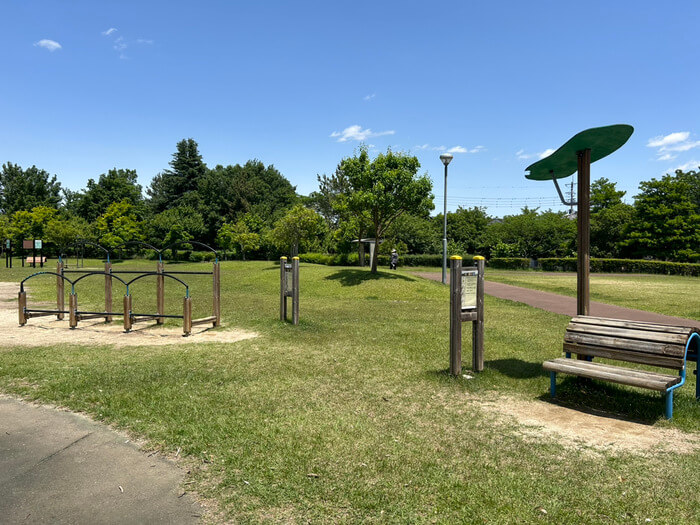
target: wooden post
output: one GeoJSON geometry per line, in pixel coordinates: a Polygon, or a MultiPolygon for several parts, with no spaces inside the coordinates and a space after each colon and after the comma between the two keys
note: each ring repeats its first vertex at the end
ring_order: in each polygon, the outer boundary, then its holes
{"type": "MultiPolygon", "coordinates": [[[[158,314],[163,315],[164,313],[164,274],[163,276],[164,269],[164,265],[162,261],[158,261],[156,270],[158,274],[156,278],[157,290],[157,303],[156,310],[158,314]]],[[[165,318],[163,317],[156,317],[156,323],[160,325],[164,324],[165,318]]]]}
{"type": "Polygon", "coordinates": [[[72,329],[76,328],[78,321],[76,312],[78,307],[77,304],[77,296],[74,292],[69,295],[69,327],[72,329]]]}
{"type": "Polygon", "coordinates": [[[292,321],[294,325],[299,325],[299,257],[293,257],[292,262],[292,321]]]}
{"type": "Polygon", "coordinates": [[[132,327],[131,315],[132,307],[132,297],[128,294],[124,296],[123,302],[124,314],[123,318],[124,328],[125,332],[129,332],[132,327]]]}
{"type": "MultiPolygon", "coordinates": [[[[112,266],[110,262],[105,262],[105,312],[112,312],[113,305],[112,284],[112,279],[111,272],[112,266]]],[[[105,315],[105,321],[109,323],[113,321],[113,315],[105,315]]]]}
{"type": "Polygon", "coordinates": [[[19,292],[18,299],[19,318],[19,322],[20,326],[24,326],[28,320],[25,315],[26,303],[27,305],[26,292],[23,290],[19,292]]]}
{"type": "Polygon", "coordinates": [[[213,265],[213,315],[215,316],[215,320],[213,322],[213,326],[217,327],[221,325],[221,294],[220,271],[220,265],[218,261],[215,261],[213,265]]]}
{"type": "Polygon", "coordinates": [[[57,313],[57,320],[63,320],[64,316],[63,312],[65,307],[65,294],[63,274],[63,264],[60,260],[57,264],[57,268],[56,273],[58,274],[57,279],[57,309],[60,313],[57,313]]]}
{"type": "Polygon", "coordinates": [[[578,231],[577,240],[578,244],[577,277],[577,315],[590,315],[590,283],[589,279],[590,271],[590,175],[591,149],[585,149],[577,152],[578,168],[578,206],[577,213],[578,231]]]}
{"type": "Polygon", "coordinates": [[[462,370],[461,357],[462,324],[461,313],[461,287],[462,257],[453,255],[450,259],[450,328],[449,332],[450,346],[450,374],[454,376],[459,376],[462,370]]]}
{"type": "Polygon", "coordinates": [[[192,306],[190,297],[185,297],[183,305],[183,332],[184,336],[190,335],[192,327],[192,306]]]}
{"type": "Polygon", "coordinates": [[[286,267],[287,257],[280,257],[280,317],[281,321],[286,321],[287,315],[287,301],[286,278],[286,267]]]}
{"type": "Polygon", "coordinates": [[[479,372],[483,371],[484,365],[484,279],[485,259],[481,256],[475,256],[474,259],[476,263],[478,272],[477,283],[477,320],[473,322],[473,346],[472,359],[474,371],[479,372]]]}

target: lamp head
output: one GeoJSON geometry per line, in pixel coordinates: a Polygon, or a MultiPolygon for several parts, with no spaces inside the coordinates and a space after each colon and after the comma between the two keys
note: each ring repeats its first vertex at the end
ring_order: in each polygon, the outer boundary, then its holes
{"type": "Polygon", "coordinates": [[[448,153],[444,153],[440,155],[440,158],[444,165],[446,166],[452,161],[453,157],[454,156],[448,153]]]}

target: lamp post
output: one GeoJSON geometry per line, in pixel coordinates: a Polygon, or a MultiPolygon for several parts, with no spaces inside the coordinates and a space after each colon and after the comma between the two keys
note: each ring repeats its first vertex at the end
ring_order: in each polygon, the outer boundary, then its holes
{"type": "Polygon", "coordinates": [[[444,218],[443,237],[443,254],[442,277],[442,283],[446,285],[447,257],[447,221],[446,217],[447,207],[447,203],[446,199],[447,195],[447,175],[448,165],[454,157],[448,153],[440,154],[440,159],[443,163],[445,168],[444,197],[443,220],[444,218]]]}

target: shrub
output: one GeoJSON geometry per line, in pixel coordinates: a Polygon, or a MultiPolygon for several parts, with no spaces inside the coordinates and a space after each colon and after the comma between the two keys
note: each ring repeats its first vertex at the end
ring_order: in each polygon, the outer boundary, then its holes
{"type": "MultiPolygon", "coordinates": [[[[488,260],[488,266],[492,268],[514,270],[527,270],[530,266],[530,259],[526,258],[506,257],[494,257],[488,260]]],[[[544,259],[539,259],[540,263],[544,259]]]]}
{"type": "MultiPolygon", "coordinates": [[[[591,272],[598,273],[639,273],[694,276],[700,276],[700,264],[694,263],[682,263],[653,260],[631,259],[607,259],[591,258],[590,263],[591,272]]],[[[577,271],[577,258],[542,258],[538,260],[541,270],[548,271],[577,271]]]]}

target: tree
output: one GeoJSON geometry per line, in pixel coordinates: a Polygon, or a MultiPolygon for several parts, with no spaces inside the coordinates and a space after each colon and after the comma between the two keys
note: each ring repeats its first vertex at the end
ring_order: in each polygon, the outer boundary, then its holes
{"type": "Polygon", "coordinates": [[[0,213],[10,215],[17,211],[22,210],[28,211],[37,206],[44,206],[57,209],[61,200],[61,185],[56,181],[56,176],[50,177],[49,173],[34,166],[24,170],[19,165],[8,163],[2,165],[0,173],[0,213]]]}
{"type": "MultiPolygon", "coordinates": [[[[475,207],[467,209],[459,207],[455,212],[448,212],[447,217],[447,237],[450,242],[458,244],[465,253],[475,254],[482,245],[486,229],[491,219],[486,213],[484,208],[475,207]]],[[[442,231],[442,213],[436,217],[436,221],[440,226],[440,231],[442,231]]]]}
{"type": "Polygon", "coordinates": [[[694,177],[679,170],[673,175],[665,175],[659,180],[644,181],[640,183],[641,193],[634,197],[635,214],[626,243],[636,256],[651,256],[657,259],[687,261],[700,259],[700,209],[696,200],[697,188],[693,187],[694,177]]]}
{"type": "MultiPolygon", "coordinates": [[[[371,162],[366,147],[361,146],[359,154],[341,161],[340,168],[348,179],[351,189],[348,199],[348,209],[357,214],[367,213],[371,220],[376,238],[381,239],[387,229],[396,219],[409,210],[413,213],[419,215],[427,213],[433,209],[432,183],[427,175],[417,176],[420,163],[416,157],[387,150],[387,154],[380,154],[371,162]]],[[[371,272],[377,273],[377,256],[372,259],[371,272]]]]}
{"type": "Polygon", "coordinates": [[[135,210],[133,205],[124,199],[123,201],[110,204],[105,212],[96,219],[95,226],[99,244],[110,249],[126,242],[138,240],[143,240],[144,236],[143,231],[143,223],[138,221],[135,210]]]}
{"type": "Polygon", "coordinates": [[[76,239],[80,238],[84,239],[90,237],[90,227],[87,221],[80,217],[57,217],[50,219],[44,229],[44,238],[46,242],[55,245],[60,250],[69,246],[75,243],[76,239]]]}
{"type": "Polygon", "coordinates": [[[622,198],[627,192],[616,190],[616,183],[611,182],[606,178],[601,178],[596,180],[591,184],[590,191],[590,201],[591,213],[595,213],[602,210],[622,203],[622,198]]]}
{"type": "MultiPolygon", "coordinates": [[[[177,242],[182,241],[198,240],[205,229],[204,222],[200,214],[193,207],[183,205],[175,208],[171,208],[156,215],[148,222],[148,237],[153,243],[164,247],[177,242]]],[[[172,258],[177,259],[177,248],[172,249],[172,258]]]]}
{"type": "Polygon", "coordinates": [[[150,198],[150,204],[154,213],[159,213],[167,209],[183,205],[198,207],[200,200],[196,190],[201,180],[206,174],[208,170],[198,150],[198,143],[190,138],[184,139],[177,143],[177,149],[170,163],[170,168],[156,175],[147,191],[150,198]]]}
{"type": "Polygon", "coordinates": [[[272,241],[276,247],[282,251],[291,251],[292,256],[298,255],[300,246],[311,244],[323,230],[323,219],[318,213],[299,204],[294,207],[285,214],[285,216],[278,220],[270,234],[272,241]]]}
{"type": "Polygon", "coordinates": [[[595,257],[610,258],[619,258],[626,255],[624,244],[630,224],[634,216],[634,207],[628,204],[623,203],[620,203],[600,209],[598,212],[591,214],[591,229],[590,233],[591,255],[595,257]]]}
{"type": "Polygon", "coordinates": [[[248,225],[244,219],[240,219],[234,224],[225,223],[220,230],[217,238],[220,246],[226,249],[230,249],[236,246],[240,247],[242,258],[244,261],[246,252],[257,251],[261,245],[261,236],[260,234],[250,230],[248,225]]]}
{"type": "Polygon", "coordinates": [[[88,180],[86,189],[81,193],[69,198],[75,201],[71,206],[78,215],[91,222],[104,212],[111,203],[125,201],[133,205],[138,215],[142,215],[141,210],[143,201],[142,188],[137,182],[137,174],[135,170],[113,168],[105,174],[101,174],[97,182],[93,179],[88,180]]]}

